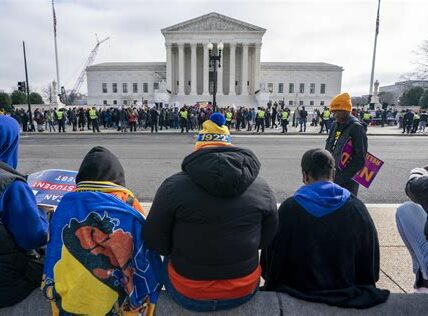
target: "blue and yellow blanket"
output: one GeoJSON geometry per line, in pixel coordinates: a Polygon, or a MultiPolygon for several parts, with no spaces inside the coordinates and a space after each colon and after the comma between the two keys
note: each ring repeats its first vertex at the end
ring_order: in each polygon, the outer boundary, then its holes
{"type": "Polygon", "coordinates": [[[73,192],[65,195],[53,216],[50,225],[50,239],[45,260],[45,277],[43,287],[44,293],[48,298],[53,299],[60,315],[74,314],[95,315],[114,315],[121,314],[124,310],[133,311],[146,315],[152,314],[161,288],[157,278],[161,265],[160,256],[146,248],[142,236],[145,220],[143,215],[113,195],[100,192],[73,192]]]}

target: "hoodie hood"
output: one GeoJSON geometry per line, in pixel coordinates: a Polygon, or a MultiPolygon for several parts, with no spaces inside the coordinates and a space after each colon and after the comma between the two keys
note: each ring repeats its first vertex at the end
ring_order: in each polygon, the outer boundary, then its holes
{"type": "Polygon", "coordinates": [[[193,182],[199,185],[211,195],[221,197],[232,197],[242,194],[252,184],[259,174],[261,164],[255,155],[251,150],[235,147],[210,147],[198,150],[187,156],[182,163],[182,170],[189,175],[193,182]]]}
{"type": "Polygon", "coordinates": [[[18,152],[19,140],[20,128],[16,120],[8,116],[4,115],[0,115],[0,160],[15,169],[16,169],[18,160],[18,152]]]}
{"type": "Polygon", "coordinates": [[[116,156],[107,149],[100,146],[96,146],[89,151],[83,160],[76,177],[76,183],[83,181],[108,181],[125,187],[125,175],[123,167],[116,156]]]}
{"type": "Polygon", "coordinates": [[[334,212],[339,209],[345,204],[347,203],[351,195],[349,191],[332,182],[316,182],[312,184],[303,186],[294,194],[294,198],[299,205],[304,208],[307,212],[316,217],[320,218],[334,212]]]}

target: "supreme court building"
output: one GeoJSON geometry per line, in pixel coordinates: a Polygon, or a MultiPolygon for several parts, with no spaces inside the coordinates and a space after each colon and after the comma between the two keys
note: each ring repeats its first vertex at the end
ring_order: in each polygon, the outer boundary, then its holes
{"type": "Polygon", "coordinates": [[[265,105],[269,101],[284,101],[286,106],[304,105],[308,107],[317,107],[328,104],[331,98],[340,92],[343,67],[321,62],[261,62],[262,39],[266,29],[216,13],[209,14],[168,27],[161,30],[165,40],[166,62],[117,62],[97,64],[87,67],[88,105],[125,105],[160,102],[170,104],[191,104],[212,100],[213,84],[213,69],[209,65],[208,43],[212,42],[214,46],[213,53],[217,53],[217,46],[221,41],[224,46],[221,63],[217,76],[217,102],[219,106],[252,106],[265,105]]]}

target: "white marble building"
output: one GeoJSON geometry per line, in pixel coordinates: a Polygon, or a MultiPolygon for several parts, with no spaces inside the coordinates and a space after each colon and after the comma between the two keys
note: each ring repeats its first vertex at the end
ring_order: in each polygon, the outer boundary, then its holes
{"type": "Polygon", "coordinates": [[[221,106],[231,105],[244,106],[264,105],[269,101],[284,101],[286,105],[320,106],[328,103],[331,98],[340,92],[343,67],[324,63],[260,62],[262,39],[266,29],[216,13],[211,13],[161,30],[165,40],[166,62],[116,63],[103,63],[87,67],[88,104],[124,105],[160,102],[166,103],[193,104],[199,101],[212,101],[213,81],[213,70],[208,61],[209,52],[207,45],[211,41],[214,45],[213,53],[217,53],[217,46],[221,41],[224,45],[221,64],[217,76],[217,103],[221,106]]]}

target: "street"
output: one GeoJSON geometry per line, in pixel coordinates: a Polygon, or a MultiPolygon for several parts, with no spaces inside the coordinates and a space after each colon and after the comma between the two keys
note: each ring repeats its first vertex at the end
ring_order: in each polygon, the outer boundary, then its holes
{"type": "MultiPolygon", "coordinates": [[[[19,164],[18,168],[21,172],[28,173],[55,168],[77,170],[84,156],[93,146],[100,145],[108,148],[117,155],[125,168],[127,185],[142,201],[152,201],[156,190],[165,178],[181,170],[181,162],[186,155],[192,152],[194,143],[194,135],[143,135],[139,134],[113,135],[93,135],[89,134],[71,135],[46,134],[23,136],[21,140],[19,164]]],[[[406,200],[404,189],[410,170],[415,167],[428,165],[428,141],[423,137],[369,136],[369,151],[386,162],[369,190],[361,187],[359,197],[366,203],[400,203],[406,200]]],[[[233,144],[251,149],[256,153],[262,164],[261,175],[266,178],[280,203],[301,185],[300,160],[303,153],[309,149],[324,146],[326,136],[282,136],[232,135],[233,144]]]]}

